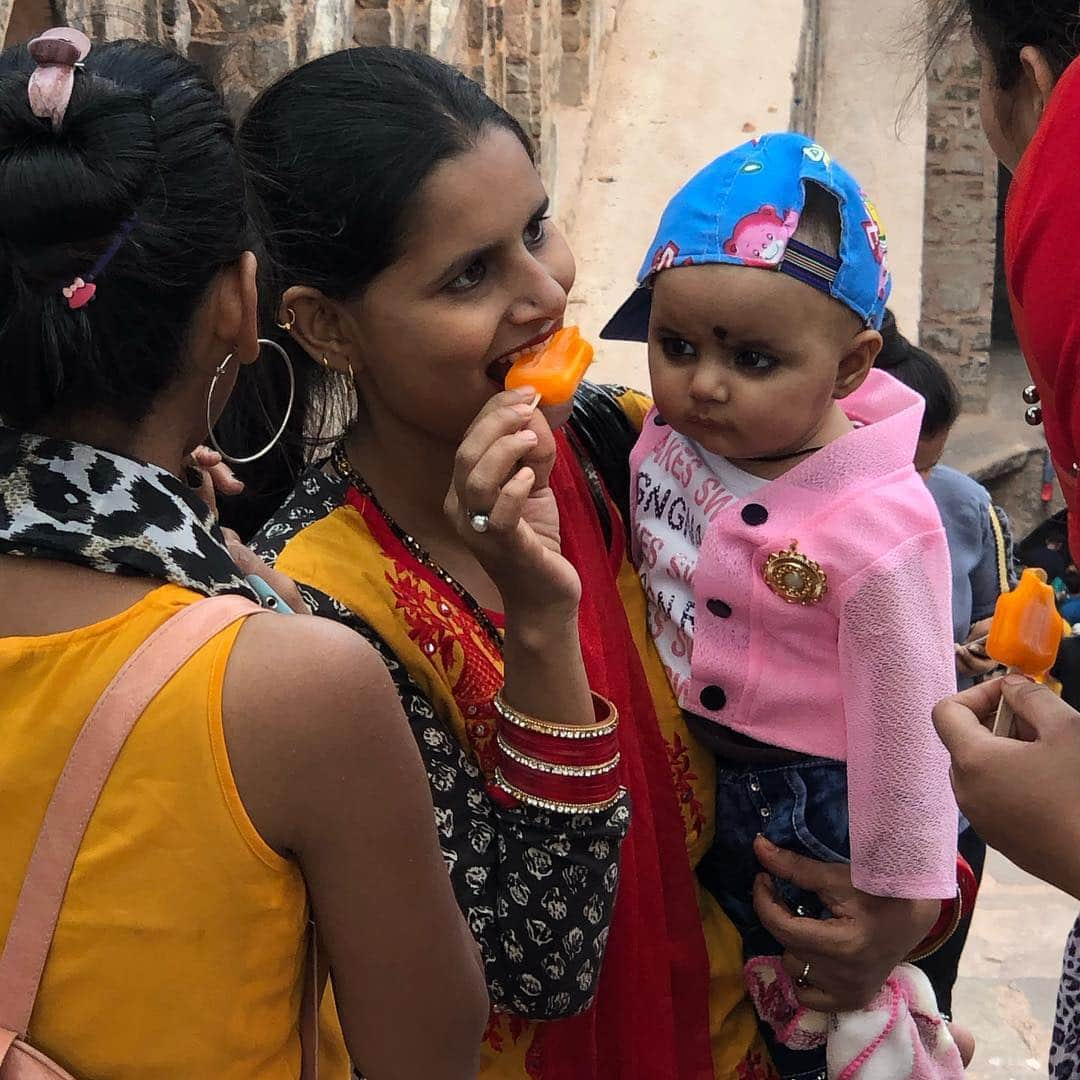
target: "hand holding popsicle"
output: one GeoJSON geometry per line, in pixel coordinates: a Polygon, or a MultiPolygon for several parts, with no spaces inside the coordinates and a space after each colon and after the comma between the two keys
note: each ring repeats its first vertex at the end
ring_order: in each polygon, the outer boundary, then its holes
{"type": "MultiPolygon", "coordinates": [[[[1037,680],[1043,680],[1056,660],[1064,629],[1055,601],[1053,590],[1047,583],[1045,571],[1027,568],[1015,589],[999,597],[986,645],[987,654],[1012,672],[1026,675],[1037,680]]],[[[1012,737],[1014,730],[1014,716],[1003,696],[995,719],[994,734],[1012,737]]]]}
{"type": "Polygon", "coordinates": [[[581,586],[576,570],[561,554],[558,507],[548,481],[556,456],[556,441],[545,418],[532,403],[535,393],[530,387],[498,394],[491,398],[467,432],[456,456],[453,479],[444,510],[464,543],[500,591],[506,613],[536,621],[555,615],[563,622],[576,615],[581,586]]]}

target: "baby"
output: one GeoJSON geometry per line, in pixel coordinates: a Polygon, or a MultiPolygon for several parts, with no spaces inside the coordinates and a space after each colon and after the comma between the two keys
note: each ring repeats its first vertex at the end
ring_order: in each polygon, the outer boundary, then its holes
{"type": "MultiPolygon", "coordinates": [[[[950,899],[956,895],[957,810],[950,790],[948,757],[932,728],[931,709],[955,690],[948,550],[936,504],[912,466],[923,407],[921,398],[872,365],[883,340],[878,332],[891,288],[885,235],[877,215],[853,178],[808,138],[788,133],[764,136],[719,158],[690,181],[668,206],[636,289],[601,336],[648,342],[654,406],[633,453],[632,523],[635,560],[649,599],[650,630],[693,730],[718,758],[717,839],[698,872],[742,933],[747,959],[783,951],[757,921],[751,900],[756,835],[823,861],[849,861],[855,887],[885,897],[950,899]]],[[[823,1075],[824,1042],[773,1018],[763,1028],[778,1068],[785,1078],[823,1075]]],[[[828,918],[817,898],[784,886],[784,897],[797,914],[828,918]]],[[[936,1011],[918,992],[907,1001],[912,1014],[936,1011]]],[[[944,1055],[956,1051],[934,1015],[944,1055]]],[[[757,1003],[777,996],[758,984],[757,1003]]],[[[768,980],[787,980],[774,961],[768,980]]],[[[813,985],[808,964],[798,984],[813,985]]]]}

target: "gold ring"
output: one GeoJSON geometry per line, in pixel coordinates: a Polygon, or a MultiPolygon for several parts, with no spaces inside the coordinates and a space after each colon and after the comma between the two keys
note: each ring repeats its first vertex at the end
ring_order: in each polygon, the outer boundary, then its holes
{"type": "Polygon", "coordinates": [[[800,988],[806,988],[810,986],[809,976],[811,969],[811,962],[807,962],[804,967],[802,972],[795,980],[796,985],[800,988]]]}

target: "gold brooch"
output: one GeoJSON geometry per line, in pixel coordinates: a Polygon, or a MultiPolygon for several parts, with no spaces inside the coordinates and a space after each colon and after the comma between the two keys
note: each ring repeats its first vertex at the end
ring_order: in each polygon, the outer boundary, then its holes
{"type": "Polygon", "coordinates": [[[790,604],[799,604],[807,606],[820,602],[827,593],[828,585],[827,575],[818,564],[797,551],[797,541],[793,541],[788,549],[772,554],[766,562],[763,573],[764,579],[771,590],[790,604]]]}

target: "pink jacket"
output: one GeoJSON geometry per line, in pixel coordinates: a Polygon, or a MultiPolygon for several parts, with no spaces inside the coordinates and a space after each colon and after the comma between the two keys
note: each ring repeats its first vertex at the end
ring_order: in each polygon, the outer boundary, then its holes
{"type": "MultiPolygon", "coordinates": [[[[950,565],[945,535],[933,499],[912,465],[923,411],[923,400],[885,373],[873,370],[862,388],[843,402],[849,417],[862,425],[753,494],[716,515],[703,537],[693,583],[696,611],[690,682],[681,694],[683,708],[765,743],[847,762],[853,882],[862,891],[886,896],[945,899],[956,895],[955,860],[958,817],[949,779],[949,759],[932,726],[932,707],[956,688],[952,634],[950,565]],[[807,604],[791,603],[779,593],[798,581],[780,573],[779,592],[765,581],[770,557],[778,557],[793,545],[820,569],[794,567],[805,579],[825,580],[825,594],[807,604]]],[[[682,439],[652,411],[630,459],[636,478],[647,455],[664,451],[669,439],[682,439]]]]}

